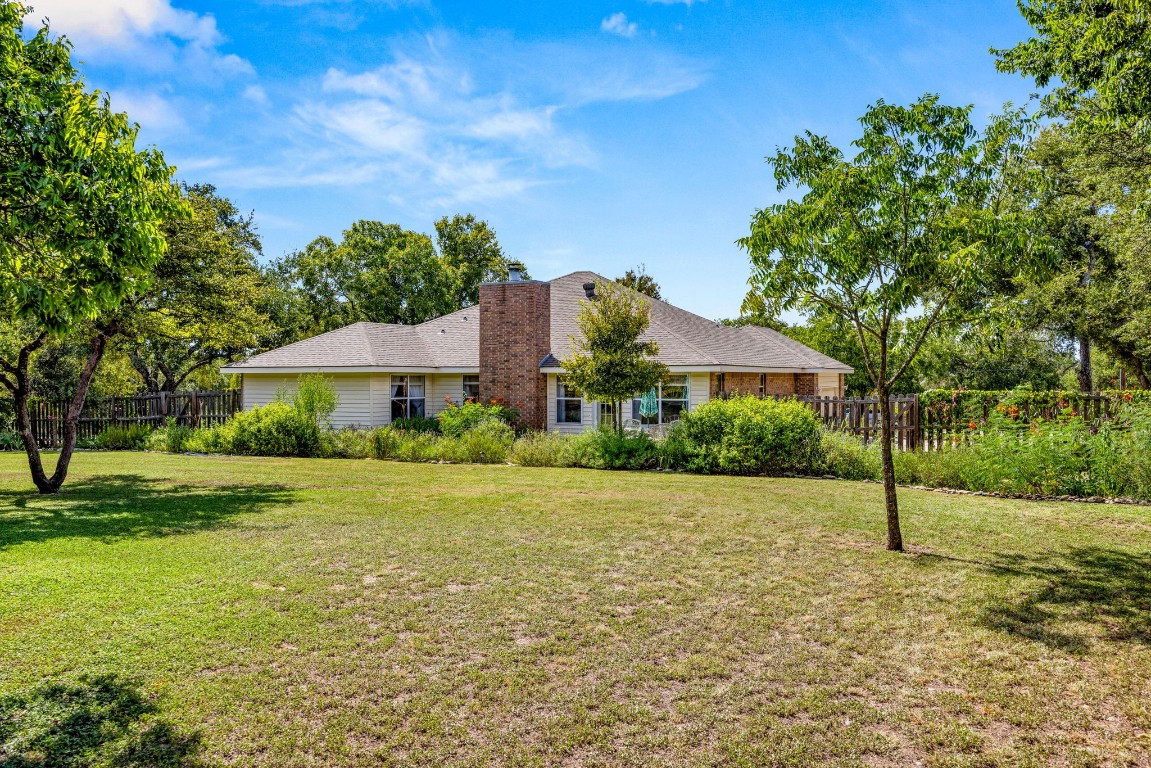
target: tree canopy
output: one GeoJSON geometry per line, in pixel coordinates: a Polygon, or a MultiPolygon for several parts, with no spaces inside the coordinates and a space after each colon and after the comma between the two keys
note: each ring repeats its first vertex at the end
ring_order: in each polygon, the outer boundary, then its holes
{"type": "Polygon", "coordinates": [[[635,268],[627,270],[623,276],[616,279],[617,283],[654,299],[662,300],[660,287],[651,275],[647,274],[645,267],[642,263],[635,268]]]}

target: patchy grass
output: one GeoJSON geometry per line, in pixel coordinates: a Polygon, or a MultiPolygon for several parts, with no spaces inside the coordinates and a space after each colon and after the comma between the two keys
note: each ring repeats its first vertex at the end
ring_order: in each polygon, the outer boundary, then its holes
{"type": "Polygon", "coordinates": [[[882,492],[880,486],[837,482],[377,462],[84,453],[74,460],[74,475],[58,498],[31,493],[22,456],[0,454],[0,766],[44,765],[809,766],[1151,766],[1151,509],[1038,503],[902,491],[907,556],[882,550],[882,492]]]}

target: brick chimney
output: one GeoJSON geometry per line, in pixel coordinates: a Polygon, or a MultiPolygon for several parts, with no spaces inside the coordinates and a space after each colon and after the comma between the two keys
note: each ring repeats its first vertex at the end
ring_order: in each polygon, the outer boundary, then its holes
{"type": "Polygon", "coordinates": [[[541,361],[551,352],[550,323],[550,284],[541,281],[517,279],[516,273],[509,282],[480,284],[479,293],[479,392],[481,400],[500,398],[517,407],[520,413],[519,426],[543,430],[547,425],[546,376],[539,371],[541,361]]]}

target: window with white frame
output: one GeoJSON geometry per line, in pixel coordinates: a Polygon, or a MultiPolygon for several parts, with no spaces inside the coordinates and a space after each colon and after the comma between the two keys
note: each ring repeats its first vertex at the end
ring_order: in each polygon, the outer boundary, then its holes
{"type": "Polygon", "coordinates": [[[556,422],[562,424],[577,424],[582,423],[582,396],[580,392],[565,381],[562,376],[557,376],[556,383],[556,422]]]}
{"type": "Polygon", "coordinates": [[[462,394],[465,400],[478,401],[479,397],[479,374],[473,375],[465,375],[462,377],[463,381],[462,386],[462,394]]]}
{"type": "Polygon", "coordinates": [[[410,418],[425,415],[425,377],[421,375],[392,375],[391,380],[391,419],[410,418]]]}
{"type": "Polygon", "coordinates": [[[632,401],[632,418],[644,425],[667,424],[679,420],[683,412],[688,410],[688,375],[672,375],[645,396],[641,395],[632,401]]]}

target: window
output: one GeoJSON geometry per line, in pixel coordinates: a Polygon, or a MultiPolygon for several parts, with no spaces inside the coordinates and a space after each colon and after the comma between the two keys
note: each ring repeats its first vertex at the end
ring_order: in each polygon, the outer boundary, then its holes
{"type": "Polygon", "coordinates": [[[479,374],[475,375],[463,375],[462,393],[465,400],[479,401],[479,374]]]}
{"type": "Polygon", "coordinates": [[[766,393],[766,387],[767,373],[760,373],[759,392],[759,397],[761,398],[765,397],[766,393]]]}
{"type": "Polygon", "coordinates": [[[391,419],[409,418],[425,415],[425,389],[424,376],[392,375],[391,380],[391,419]]]}
{"type": "Polygon", "coordinates": [[[565,382],[562,376],[558,376],[556,382],[556,403],[557,409],[556,422],[563,424],[577,424],[582,423],[582,396],[580,392],[565,382]]]}
{"type": "Polygon", "coordinates": [[[649,405],[655,408],[648,416],[643,413],[643,397],[635,398],[632,403],[632,418],[645,425],[666,424],[679,420],[682,413],[688,409],[688,377],[684,375],[670,377],[647,395],[650,399],[654,395],[654,404],[649,400],[649,405]]]}

